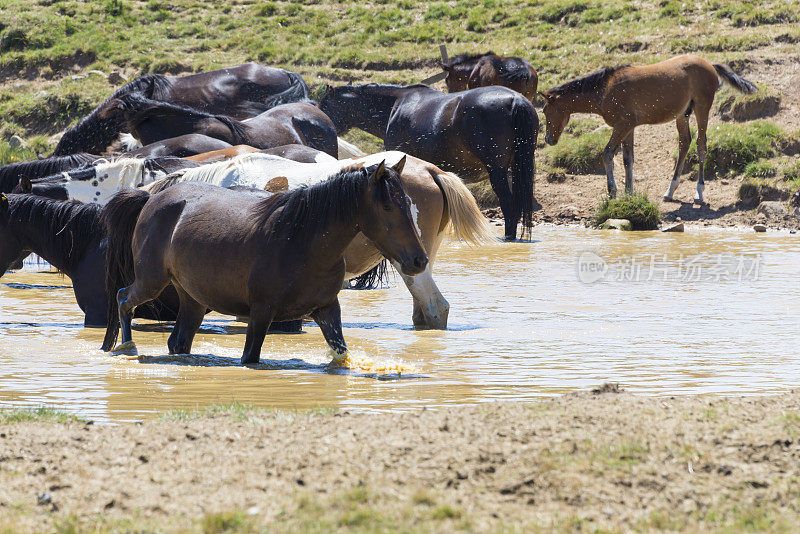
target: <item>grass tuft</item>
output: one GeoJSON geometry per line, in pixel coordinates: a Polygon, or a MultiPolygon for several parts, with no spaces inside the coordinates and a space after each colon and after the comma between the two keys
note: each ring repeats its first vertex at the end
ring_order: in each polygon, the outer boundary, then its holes
{"type": "Polygon", "coordinates": [[[47,406],[40,406],[36,408],[20,408],[0,409],[0,424],[12,424],[28,422],[72,423],[70,422],[86,423],[86,420],[75,415],[47,406]]]}
{"type": "Polygon", "coordinates": [[[601,202],[593,221],[595,226],[599,226],[609,219],[625,219],[630,221],[633,230],[652,230],[657,228],[660,221],[660,212],[658,206],[649,200],[645,194],[641,193],[626,194],[613,199],[605,197],[601,202]]]}
{"type": "Polygon", "coordinates": [[[591,131],[583,131],[579,129],[577,135],[566,135],[562,137],[557,145],[546,147],[542,153],[550,165],[562,168],[572,174],[604,174],[605,170],[602,158],[602,153],[610,138],[611,130],[591,131]]]}

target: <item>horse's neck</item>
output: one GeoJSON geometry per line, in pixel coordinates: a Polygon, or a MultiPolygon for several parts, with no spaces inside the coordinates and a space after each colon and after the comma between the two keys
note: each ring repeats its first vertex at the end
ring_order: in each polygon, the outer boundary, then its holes
{"type": "Polygon", "coordinates": [[[64,241],[70,241],[74,238],[71,232],[65,230],[54,235],[50,230],[49,225],[33,223],[29,221],[22,221],[12,217],[12,229],[21,239],[23,247],[39,256],[62,272],[70,276],[72,271],[69,259],[58,253],[57,250],[71,250],[76,247],[73,242],[68,243],[68,248],[58,246],[64,241]]]}
{"type": "Polygon", "coordinates": [[[355,125],[359,128],[382,139],[385,137],[388,124],[391,113],[396,103],[403,95],[388,92],[390,93],[372,94],[366,95],[372,105],[374,105],[377,112],[377,116],[374,115],[366,119],[365,123],[355,125]]]}
{"type": "Polygon", "coordinates": [[[571,113],[599,113],[599,105],[600,97],[599,93],[586,93],[582,94],[570,95],[563,100],[565,109],[571,113]]]}
{"type": "Polygon", "coordinates": [[[328,228],[320,228],[307,249],[308,250],[309,260],[305,263],[312,263],[311,258],[315,259],[314,263],[318,265],[324,265],[329,264],[332,268],[338,266],[343,259],[344,253],[346,249],[359,232],[357,221],[339,221],[333,222],[328,228]]]}

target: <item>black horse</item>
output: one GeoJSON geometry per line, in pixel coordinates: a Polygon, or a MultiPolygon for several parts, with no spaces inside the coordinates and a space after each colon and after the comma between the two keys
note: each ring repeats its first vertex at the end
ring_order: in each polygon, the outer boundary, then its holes
{"type": "Polygon", "coordinates": [[[333,121],[339,134],[356,127],[383,139],[387,150],[403,151],[462,175],[466,182],[484,179],[483,170],[487,172],[505,218],[505,235],[507,240],[514,240],[520,218],[525,228],[532,226],[534,167],[534,154],[539,126],[538,118],[531,102],[518,93],[504,87],[493,86],[446,94],[424,85],[404,86],[369,84],[329,88],[318,105],[333,121]],[[508,183],[508,170],[511,169],[512,187],[508,183]]]}
{"type": "Polygon", "coordinates": [[[103,113],[109,101],[126,95],[137,94],[150,99],[188,106],[214,114],[224,114],[240,119],[254,116],[272,107],[285,103],[306,100],[309,95],[309,89],[302,77],[298,74],[285,70],[252,63],[247,63],[239,66],[184,76],[146,75],[126,84],[114,93],[111,98],[99,106],[76,126],[66,131],[52,155],[64,155],[79,152],[101,152],[118,137],[124,124],[121,115],[113,113],[103,113]]]}
{"type": "Polygon", "coordinates": [[[256,148],[263,149],[290,144],[304,144],[337,157],[338,146],[335,126],[326,115],[311,103],[301,102],[280,105],[249,119],[240,121],[224,115],[214,115],[192,108],[143,98],[136,95],[128,95],[109,103],[108,109],[122,114],[131,133],[144,144],[148,144],[190,133],[197,133],[216,138],[232,145],[248,145],[256,148]]]}
{"type": "Polygon", "coordinates": [[[65,156],[52,157],[25,162],[14,163],[0,167],[0,193],[8,193],[13,191],[22,176],[32,179],[44,177],[83,166],[100,158],[100,156],[86,153],[79,153],[65,156]]]}
{"type": "MultiPolygon", "coordinates": [[[[101,218],[102,207],[95,204],[84,204],[68,201],[60,201],[27,194],[0,195],[0,277],[4,274],[18,257],[32,253],[37,254],[71,279],[77,303],[85,315],[85,326],[105,327],[107,314],[107,295],[105,285],[105,258],[107,242],[104,236],[101,218]]],[[[177,317],[178,300],[174,289],[168,288],[153,306],[137,310],[141,317],[162,320],[173,320],[177,317]]]]}

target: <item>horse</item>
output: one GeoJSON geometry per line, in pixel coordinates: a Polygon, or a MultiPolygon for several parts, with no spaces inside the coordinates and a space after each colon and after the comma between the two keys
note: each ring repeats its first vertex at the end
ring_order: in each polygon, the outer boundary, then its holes
{"type": "MultiPolygon", "coordinates": [[[[102,207],[96,204],[85,204],[69,201],[61,201],[25,194],[1,194],[0,199],[0,277],[6,272],[17,257],[31,253],[37,254],[71,279],[77,304],[85,315],[84,323],[85,327],[106,327],[107,297],[105,283],[105,256],[107,243],[102,232],[101,213],[102,207]]],[[[153,306],[142,308],[136,316],[161,320],[175,320],[177,308],[177,293],[166,291],[153,306]]]]}
{"type": "Polygon", "coordinates": [[[305,163],[314,163],[336,161],[336,159],[325,153],[304,145],[293,144],[267,149],[260,150],[246,145],[238,145],[223,149],[204,153],[184,158],[191,161],[206,163],[211,163],[221,161],[245,154],[258,152],[264,154],[271,154],[295,161],[305,163]]]}
{"type": "Polygon", "coordinates": [[[661,124],[675,119],[679,138],[679,152],[671,183],[663,198],[670,202],[678,185],[692,137],[688,118],[694,113],[697,123],[698,182],[694,202],[704,203],[704,168],[707,151],[707,126],[710,111],[721,80],[740,92],[748,94],[757,91],[755,84],[736,74],[728,65],[709,62],[695,55],[682,55],[652,65],[636,66],[608,67],[540,93],[545,102],[543,110],[546,118],[546,143],[556,145],[572,113],[598,113],[613,130],[610,139],[603,152],[609,197],[615,197],[617,190],[613,172],[613,159],[621,144],[626,177],[626,191],[633,191],[633,168],[634,128],[643,124],[661,124]]]}
{"type": "Polygon", "coordinates": [[[165,157],[170,156],[184,158],[214,151],[220,150],[231,147],[231,144],[216,138],[196,133],[192,133],[158,141],[136,149],[131,150],[123,154],[122,157],[141,158],[148,158],[165,157]]]}
{"type": "Polygon", "coordinates": [[[538,82],[538,74],[531,64],[527,60],[517,57],[501,57],[492,52],[481,54],[462,54],[454,57],[442,63],[442,67],[446,74],[445,81],[448,91],[452,93],[485,86],[498,85],[507,87],[520,93],[533,102],[537,94],[538,82]]]}
{"type": "MultiPolygon", "coordinates": [[[[317,157],[314,164],[297,162],[266,154],[248,154],[225,161],[183,171],[144,187],[147,192],[155,193],[182,181],[199,181],[227,187],[248,187],[271,192],[280,192],[323,181],[351,166],[370,166],[385,160],[390,165],[396,165],[405,157],[406,161],[401,173],[402,186],[410,198],[412,213],[430,262],[424,273],[409,278],[395,265],[413,298],[412,322],[417,327],[443,329],[447,327],[449,304],[439,290],[433,278],[432,270],[436,255],[446,234],[450,231],[459,239],[471,244],[479,244],[494,240],[492,229],[481,213],[470,192],[455,174],[443,171],[435,165],[400,152],[383,152],[354,160],[320,161],[317,157]]],[[[353,241],[345,253],[348,279],[357,279],[357,285],[368,288],[380,273],[382,259],[380,251],[361,233],[353,241]]],[[[306,154],[305,160],[310,161],[312,154],[306,154]]]]}
{"type": "Polygon", "coordinates": [[[223,115],[215,115],[183,106],[143,98],[136,95],[128,95],[117,99],[116,103],[109,103],[108,109],[121,113],[126,121],[126,126],[139,141],[146,145],[158,141],[190,133],[199,133],[222,140],[231,145],[245,144],[261,149],[290,144],[305,144],[336,157],[338,152],[336,131],[330,119],[314,105],[305,102],[280,105],[242,122],[223,115]]]}
{"type": "Polygon", "coordinates": [[[131,317],[136,307],[155,298],[169,282],[177,288],[180,304],[177,321],[168,341],[169,353],[190,354],[193,339],[208,308],[230,315],[249,316],[242,365],[259,363],[261,346],[271,322],[297,320],[309,315],[315,320],[338,361],[346,356],[338,295],[345,277],[344,251],[359,232],[364,232],[386,256],[398,262],[406,275],[413,276],[425,270],[428,260],[413,224],[409,204],[396,169],[381,164],[365,168],[348,169],[323,182],[266,198],[204,184],[179,184],[153,196],[141,191],[123,191],[107,205],[106,225],[110,237],[107,280],[109,288],[120,287],[116,297],[109,297],[109,321],[102,349],[111,351],[121,326],[121,347],[132,344],[131,317]],[[132,284],[122,287],[130,278],[129,266],[133,266],[132,284]],[[116,306],[118,321],[111,321],[116,306]]]}
{"type": "Polygon", "coordinates": [[[18,183],[21,176],[25,176],[31,179],[44,177],[76,168],[100,159],[100,156],[86,153],[80,153],[63,156],[53,157],[30,161],[13,163],[0,167],[0,193],[11,193],[18,183]]]}
{"type": "Polygon", "coordinates": [[[111,160],[101,159],[88,166],[31,181],[24,177],[14,189],[13,193],[28,193],[60,200],[72,200],[88,203],[104,204],[118,191],[124,188],[137,187],[151,183],[181,169],[200,166],[203,164],[173,157],[143,159],[123,157],[111,160]]]}
{"type": "Polygon", "coordinates": [[[329,87],[319,103],[319,108],[330,117],[340,134],[356,127],[383,139],[386,149],[403,151],[454,172],[471,181],[483,179],[485,171],[498,198],[505,220],[505,240],[516,240],[517,226],[521,218],[524,229],[531,229],[532,223],[534,174],[534,154],[538,132],[538,118],[532,103],[520,94],[505,87],[493,86],[446,94],[424,85],[403,86],[376,84],[329,87]],[[511,189],[507,179],[511,167],[511,189]]]}
{"type": "Polygon", "coordinates": [[[65,132],[52,155],[64,155],[79,152],[89,152],[102,153],[118,136],[124,123],[120,114],[109,112],[109,103],[126,95],[137,94],[150,99],[192,107],[214,114],[223,114],[240,119],[254,116],[276,105],[308,99],[309,93],[308,87],[300,75],[286,70],[250,63],[239,66],[183,76],[147,75],[127,83],[76,125],[65,132]]]}

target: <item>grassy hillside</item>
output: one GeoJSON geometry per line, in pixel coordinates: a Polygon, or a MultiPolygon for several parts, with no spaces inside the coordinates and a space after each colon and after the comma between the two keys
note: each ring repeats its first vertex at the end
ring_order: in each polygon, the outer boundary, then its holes
{"type": "Polygon", "coordinates": [[[100,73],[121,68],[129,78],[149,72],[181,73],[211,69],[252,60],[300,71],[312,86],[346,80],[411,83],[437,72],[438,43],[447,43],[451,53],[492,50],[527,57],[539,70],[542,88],[603,65],[647,62],[689,51],[728,61],[747,58],[756,49],[767,46],[791,53],[800,41],[800,0],[729,1],[713,0],[695,2],[595,0],[465,0],[449,2],[307,0],[302,2],[257,2],[246,0],[211,2],[192,0],[113,0],[97,1],[53,0],[4,0],[0,6],[0,133],[49,134],[63,129],[108,95],[113,88],[100,73]]]}

